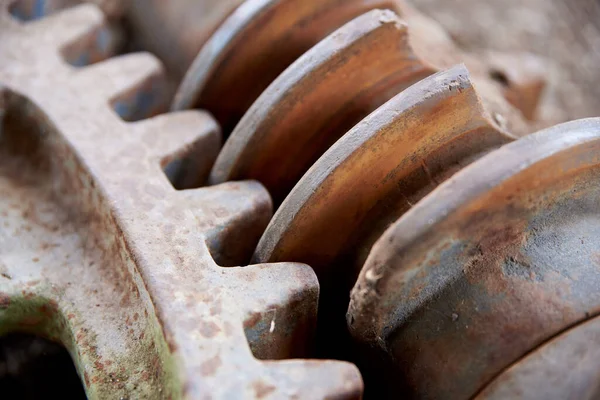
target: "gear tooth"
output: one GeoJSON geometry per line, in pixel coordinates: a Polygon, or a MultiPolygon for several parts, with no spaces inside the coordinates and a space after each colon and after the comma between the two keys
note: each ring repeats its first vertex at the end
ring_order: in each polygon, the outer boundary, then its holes
{"type": "Polygon", "coordinates": [[[193,110],[160,115],[153,118],[136,123],[136,128],[143,131],[141,143],[147,143],[149,151],[154,152],[156,157],[161,158],[161,164],[165,173],[175,188],[180,189],[194,188],[204,184],[220,148],[221,140],[220,128],[212,116],[206,112],[193,110]]]}
{"type": "Polygon", "coordinates": [[[184,192],[188,203],[199,221],[206,220],[212,221],[211,226],[203,226],[206,230],[206,243],[216,263],[222,266],[231,266],[242,265],[247,263],[263,231],[272,215],[272,205],[270,197],[266,190],[260,183],[252,181],[244,181],[240,182],[229,182],[213,187],[184,192]]]}
{"type": "Polygon", "coordinates": [[[38,20],[33,21],[25,24],[27,30],[39,36],[43,36],[45,43],[51,42],[55,46],[60,48],[68,45],[80,39],[95,30],[97,30],[106,23],[105,18],[102,12],[97,6],[90,4],[82,4],[77,6],[60,11],[38,20]]]}
{"type": "Polygon", "coordinates": [[[348,399],[361,399],[364,385],[358,368],[353,364],[342,361],[314,360],[287,360],[283,361],[275,361],[263,362],[269,376],[278,383],[278,387],[286,388],[288,398],[298,398],[327,399],[331,398],[348,399]]]}
{"type": "Polygon", "coordinates": [[[254,265],[241,268],[230,268],[226,269],[233,294],[240,305],[245,321],[244,325],[246,336],[255,357],[261,359],[276,359],[306,357],[312,353],[318,306],[319,284],[314,272],[307,264],[293,263],[278,263],[254,265]]]}
{"type": "Polygon", "coordinates": [[[109,101],[113,106],[116,112],[125,120],[132,120],[141,119],[152,115],[160,111],[164,101],[165,83],[163,66],[157,58],[149,53],[142,52],[129,54],[117,57],[83,68],[74,75],[80,85],[94,92],[100,101],[109,101]]]}
{"type": "Polygon", "coordinates": [[[104,25],[97,29],[91,32],[80,39],[63,48],[62,53],[64,59],[70,64],[76,67],[81,67],[98,62],[102,61],[114,55],[124,39],[124,34],[122,30],[113,25],[104,25]]]}

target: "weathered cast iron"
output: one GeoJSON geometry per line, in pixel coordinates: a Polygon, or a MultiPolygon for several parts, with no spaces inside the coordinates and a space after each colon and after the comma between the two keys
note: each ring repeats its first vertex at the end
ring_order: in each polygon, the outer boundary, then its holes
{"type": "MultiPolygon", "coordinates": [[[[261,262],[297,259],[307,263],[316,270],[318,277],[339,256],[348,252],[367,254],[372,244],[383,232],[388,225],[397,219],[422,197],[454,173],[478,157],[518,137],[497,124],[478,96],[465,66],[457,66],[421,80],[394,97],[364,119],[327,150],[302,178],[286,198],[271,220],[257,247],[253,259],[261,262]]],[[[365,258],[360,256],[357,262],[361,267],[365,258]]]]}
{"type": "Polygon", "coordinates": [[[479,400],[512,399],[533,400],[541,398],[551,400],[574,399],[590,400],[599,398],[600,394],[598,386],[598,373],[600,369],[600,318],[596,317],[588,321],[583,322],[571,328],[556,337],[513,365],[499,376],[479,394],[474,398],[479,400]]]}
{"type": "MultiPolygon", "coordinates": [[[[394,363],[392,391],[414,398],[471,398],[506,369],[549,339],[598,314],[600,306],[598,263],[600,222],[597,216],[599,192],[596,183],[600,173],[600,119],[588,119],[563,124],[520,139],[489,154],[462,170],[423,199],[388,229],[375,244],[353,290],[347,316],[349,328],[355,338],[369,346],[372,357],[382,357],[394,363]]],[[[503,378],[515,389],[524,384],[511,371],[484,394],[510,393],[511,387],[501,388],[503,378]]],[[[577,390],[593,390],[583,375],[577,390]]],[[[518,369],[539,361],[540,354],[533,355],[518,369]]],[[[557,366],[546,366],[548,371],[556,370],[557,366]]]]}
{"type": "Polygon", "coordinates": [[[159,111],[163,69],[157,59],[147,54],[131,54],[76,69],[66,63],[61,51],[76,42],[97,43],[86,39],[106,23],[99,9],[91,5],[79,6],[30,23],[19,23],[9,15],[7,2],[0,3],[0,79],[4,110],[0,164],[0,227],[0,325],[3,332],[21,330],[44,335],[62,343],[69,349],[90,398],[151,398],[256,397],[347,398],[360,397],[362,382],[357,369],[349,363],[330,361],[260,361],[255,358],[276,359],[307,355],[316,312],[318,284],[313,271],[303,264],[285,263],[224,269],[218,265],[239,265],[249,258],[255,243],[271,216],[271,202],[265,189],[256,182],[240,182],[184,191],[175,190],[162,168],[184,185],[202,181],[219,147],[219,128],[208,114],[196,111],[169,114],[138,120],[159,111]]]}
{"type": "Polygon", "coordinates": [[[265,185],[276,204],[280,203],[301,176],[322,153],[358,121],[404,88],[433,72],[420,63],[408,46],[407,27],[393,12],[385,10],[373,10],[358,17],[330,35],[302,56],[280,75],[258,99],[244,116],[224,146],[212,170],[210,180],[215,183],[248,178],[258,180],[265,185]]]}
{"type": "Polygon", "coordinates": [[[480,100],[464,66],[459,66],[424,79],[403,91],[373,112],[336,142],[306,173],[286,198],[269,224],[257,247],[253,260],[268,261],[294,260],[307,263],[315,270],[322,288],[319,309],[319,348],[326,356],[340,357],[352,347],[349,343],[329,354],[330,343],[342,343],[340,337],[347,331],[344,315],[348,305],[348,296],[371,247],[386,228],[422,197],[455,172],[481,155],[517,137],[497,125],[480,100]]]}
{"type": "Polygon", "coordinates": [[[376,398],[597,398],[597,358],[599,294],[597,193],[594,185],[600,172],[600,119],[579,120],[521,138],[532,129],[520,116],[535,122],[547,72],[538,58],[525,54],[491,52],[479,59],[461,51],[439,25],[400,0],[314,0],[134,1],[97,0],[60,12],[80,0],[0,0],[0,335],[17,331],[43,336],[64,345],[72,356],[88,398],[361,398],[364,386],[358,369],[348,362],[297,359],[328,355],[359,362],[368,381],[382,384],[369,392],[376,398]],[[111,58],[122,45],[125,30],[134,43],[158,54],[174,76],[181,76],[195,57],[167,114],[169,86],[161,61],[144,52],[111,58]],[[236,128],[220,153],[222,136],[236,128]],[[313,346],[319,308],[318,350],[313,346]],[[130,29],[118,25],[126,15],[130,29]]]}
{"type": "Polygon", "coordinates": [[[252,104],[274,79],[306,51],[343,24],[372,9],[394,8],[394,0],[250,0],[244,2],[220,27],[199,52],[180,85],[172,106],[172,111],[193,108],[202,108],[210,111],[228,135],[252,104]]]}
{"type": "MultiPolygon", "coordinates": [[[[407,26],[390,10],[373,10],[356,18],[333,33],[307,52],[283,72],[261,95],[243,117],[226,142],[211,172],[210,181],[216,183],[241,179],[256,179],[266,186],[276,205],[280,203],[311,165],[338,139],[364,117],[411,84],[435,72],[414,53],[409,43],[407,26]]],[[[526,130],[519,115],[488,82],[482,82],[484,96],[493,109],[492,116],[508,130],[526,130]]]]}
{"type": "MultiPolygon", "coordinates": [[[[349,1],[331,0],[324,1],[308,0],[250,0],[243,3],[221,26],[199,52],[180,85],[172,105],[172,111],[198,107],[210,111],[217,119],[227,137],[251,105],[276,77],[297,58],[332,31],[360,14],[375,8],[392,10],[405,19],[412,33],[407,39],[421,62],[435,72],[448,68],[464,61],[476,75],[487,78],[490,67],[480,60],[461,52],[439,25],[401,0],[353,0],[349,1]]],[[[495,63],[492,71],[505,77],[500,86],[507,91],[507,99],[517,107],[526,106],[528,115],[534,112],[541,93],[530,89],[543,80],[543,75],[532,74],[528,64],[523,66],[521,55],[499,53],[500,57],[507,56],[520,63],[495,63]],[[528,103],[523,102],[521,97],[527,97],[528,103]]],[[[527,53],[524,59],[529,60],[535,58],[527,53]]]]}

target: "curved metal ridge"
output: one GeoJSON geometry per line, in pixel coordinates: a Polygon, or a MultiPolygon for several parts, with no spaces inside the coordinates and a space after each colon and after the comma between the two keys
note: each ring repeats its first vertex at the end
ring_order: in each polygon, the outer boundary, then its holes
{"type": "MultiPolygon", "coordinates": [[[[458,66],[426,78],[400,93],[373,112],[337,141],[306,173],[286,198],[271,220],[257,247],[253,259],[259,262],[293,260],[308,263],[322,279],[321,273],[330,268],[335,260],[352,253],[351,261],[360,267],[365,259],[358,254],[366,255],[370,247],[390,223],[394,221],[427,193],[448,177],[482,154],[514,139],[512,135],[501,130],[489,116],[481,104],[465,67],[458,66]]],[[[345,265],[345,273],[356,276],[350,265],[345,265]]],[[[344,258],[345,264],[351,260],[344,258]]]]}
{"type": "Polygon", "coordinates": [[[598,371],[600,371],[600,316],[577,325],[556,337],[513,365],[499,376],[480,393],[474,399],[499,399],[518,398],[524,400],[533,400],[541,398],[552,400],[557,400],[569,398],[587,400],[597,399],[600,395],[598,387],[598,371]]]}
{"type": "Polygon", "coordinates": [[[391,384],[397,391],[416,398],[466,398],[474,395],[495,375],[538,345],[565,328],[600,312],[600,297],[596,289],[600,283],[595,258],[599,249],[595,238],[600,230],[600,221],[596,218],[599,192],[595,184],[600,173],[600,118],[567,123],[524,137],[489,154],[462,170],[425,197],[386,231],[373,247],[353,291],[347,317],[349,328],[356,339],[371,346],[374,354],[382,352],[395,364],[397,380],[391,384]]]}
{"type": "Polygon", "coordinates": [[[357,122],[404,88],[433,72],[416,59],[408,45],[406,26],[390,11],[373,10],[353,20],[329,36],[302,56],[274,81],[244,116],[224,146],[212,170],[210,180],[214,183],[242,179],[256,179],[266,186],[277,205],[316,159],[332,144],[357,122]]]}
{"type": "MultiPolygon", "coordinates": [[[[256,182],[240,182],[184,191],[175,190],[161,169],[175,160],[193,160],[190,181],[202,180],[206,163],[197,160],[213,158],[218,150],[219,128],[208,114],[196,111],[168,114],[128,124],[116,114],[134,100],[146,105],[163,78],[162,65],[152,56],[141,54],[123,56],[78,69],[67,66],[60,50],[103,24],[101,13],[91,5],[80,6],[28,24],[18,24],[7,15],[5,2],[0,10],[0,83],[8,103],[1,139],[6,142],[0,162],[3,173],[0,188],[11,212],[23,215],[22,224],[0,231],[0,319],[4,330],[16,327],[60,340],[71,352],[90,398],[150,397],[157,398],[254,397],[359,398],[363,385],[356,367],[345,362],[300,360],[260,361],[255,358],[280,358],[304,355],[314,323],[319,286],[313,271],[303,264],[287,263],[231,268],[218,267],[219,259],[235,265],[243,262],[272,214],[268,193],[256,182]],[[69,256],[61,258],[51,251],[57,244],[69,256]],[[230,240],[240,250],[230,252],[230,240]],[[40,179],[18,175],[20,170],[40,179]],[[47,225],[47,215],[57,216],[47,225]]],[[[152,107],[143,108],[145,115],[136,115],[136,119],[153,114],[152,107]]],[[[8,218],[3,206],[0,219],[8,218]]]]}
{"type": "Polygon", "coordinates": [[[181,0],[119,0],[128,4],[127,19],[134,30],[136,39],[142,46],[158,56],[175,76],[179,78],[183,76],[202,47],[223,23],[245,0],[203,0],[199,1],[181,0]]]}
{"type": "Polygon", "coordinates": [[[203,108],[211,112],[220,123],[228,135],[251,105],[276,77],[306,51],[330,33],[350,20],[372,9],[393,9],[395,4],[392,0],[250,0],[243,3],[219,28],[199,52],[180,85],[172,106],[172,110],[203,108]]]}

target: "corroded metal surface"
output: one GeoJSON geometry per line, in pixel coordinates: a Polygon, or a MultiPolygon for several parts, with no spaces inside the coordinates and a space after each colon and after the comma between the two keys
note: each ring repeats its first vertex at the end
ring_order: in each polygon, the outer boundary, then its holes
{"type": "Polygon", "coordinates": [[[399,94],[372,113],[337,141],[307,172],[284,201],[270,222],[257,247],[254,257],[254,261],[265,262],[296,259],[311,265],[319,276],[336,258],[350,251],[356,254],[367,253],[372,243],[390,223],[397,219],[423,196],[474,159],[515,138],[512,134],[504,131],[495,123],[479,99],[466,67],[458,66],[424,79],[399,94]]]}
{"type": "Polygon", "coordinates": [[[327,35],[350,20],[371,9],[388,9],[394,7],[394,0],[250,0],[243,3],[219,28],[198,54],[181,84],[171,109],[176,110],[201,107],[208,110],[215,116],[227,134],[231,132],[244,113],[275,78],[300,56],[327,35]]]}
{"type": "Polygon", "coordinates": [[[139,1],[92,0],[78,7],[79,0],[0,1],[0,335],[21,330],[63,344],[70,352],[89,398],[360,398],[364,389],[360,372],[350,362],[300,359],[329,356],[359,363],[373,398],[414,398],[595,397],[598,367],[592,351],[580,358],[584,348],[595,344],[599,305],[597,187],[600,162],[600,120],[581,120],[523,137],[541,123],[538,114],[548,76],[547,61],[527,53],[489,51],[466,54],[437,23],[400,0],[311,0],[139,1]],[[157,54],[170,70],[168,80],[161,61],[146,52],[120,55],[126,38],[128,51],[140,46],[157,54]],[[167,114],[170,89],[195,57],[167,114]],[[552,385],[535,390],[549,377],[552,385]],[[233,130],[222,151],[220,142],[233,130]]]}
{"type": "Polygon", "coordinates": [[[600,318],[595,318],[577,325],[548,342],[508,369],[499,376],[475,398],[479,400],[484,399],[546,399],[550,400],[569,399],[596,399],[600,396],[598,384],[598,373],[600,369],[600,318]]]}
{"type": "MultiPolygon", "coordinates": [[[[410,44],[407,25],[389,10],[373,10],[349,22],[308,51],[281,74],[254,103],[238,124],[224,146],[211,173],[210,180],[214,183],[242,179],[256,179],[265,185],[276,204],[280,203],[306,171],[329,147],[355,124],[403,89],[437,70],[414,53],[410,44]]],[[[527,129],[517,112],[512,109],[490,83],[483,81],[481,85],[483,97],[492,109],[491,113],[503,127],[522,134],[527,129]]]]}
{"type": "Polygon", "coordinates": [[[407,27],[392,11],[373,10],[353,20],[329,36],[301,57],[280,75],[256,101],[244,116],[224,146],[211,173],[211,182],[215,183],[246,178],[258,180],[266,186],[276,203],[280,202],[313,162],[332,144],[357,122],[402,89],[433,72],[421,63],[414,55],[408,44],[407,27]]]}
{"type": "Polygon", "coordinates": [[[600,298],[596,289],[600,281],[597,271],[597,254],[600,249],[595,239],[600,231],[597,215],[598,193],[596,182],[600,171],[600,119],[588,119],[564,124],[520,139],[478,160],[433,191],[386,231],[374,246],[354,288],[348,314],[348,326],[355,337],[371,347],[372,355],[382,354],[395,364],[393,389],[414,398],[466,398],[474,395],[495,376],[534,348],[571,325],[597,314],[600,309],[600,298]]]}
{"type": "MultiPolygon", "coordinates": [[[[426,78],[403,91],[373,112],[336,142],[307,172],[284,201],[269,224],[258,245],[253,260],[257,262],[292,260],[308,263],[316,271],[321,287],[321,299],[319,309],[319,348],[327,347],[327,343],[339,343],[346,330],[344,314],[348,306],[348,294],[372,245],[386,228],[422,197],[455,172],[483,154],[514,139],[512,135],[502,130],[494,121],[479,99],[465,66],[459,66],[426,78]]],[[[344,350],[331,354],[340,357],[344,350]]]]}
{"type": "Polygon", "coordinates": [[[5,112],[2,133],[2,234],[0,242],[2,308],[0,312],[2,330],[22,329],[54,338],[69,348],[90,398],[148,397],[163,398],[215,396],[271,397],[360,397],[362,382],[356,368],[348,363],[328,361],[260,361],[255,358],[301,357],[309,346],[319,287],[313,272],[306,265],[289,263],[231,268],[218,266],[243,264],[271,215],[270,198],[264,189],[256,182],[240,182],[177,192],[161,169],[171,164],[170,175],[178,176],[177,165],[198,166],[184,172],[196,178],[181,177],[183,182],[202,181],[206,163],[197,161],[216,157],[220,131],[209,115],[197,111],[168,114],[127,124],[118,114],[135,121],[156,111],[152,97],[161,87],[162,66],[152,55],[134,53],[75,70],[67,65],[59,50],[88,34],[104,23],[101,13],[92,6],[80,6],[25,25],[10,19],[4,2],[0,20],[0,74],[5,112]]]}

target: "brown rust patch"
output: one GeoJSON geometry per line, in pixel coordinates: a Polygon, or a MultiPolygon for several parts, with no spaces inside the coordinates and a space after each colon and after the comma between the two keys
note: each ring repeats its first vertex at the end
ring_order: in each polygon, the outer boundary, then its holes
{"type": "Polygon", "coordinates": [[[207,338],[211,338],[217,335],[221,330],[219,326],[215,323],[211,321],[207,322],[203,321],[200,324],[199,330],[202,335],[207,338]]]}
{"type": "Polygon", "coordinates": [[[203,376],[211,376],[215,374],[217,370],[222,364],[222,362],[220,357],[217,353],[217,355],[202,363],[200,367],[200,371],[203,376]]]}
{"type": "Polygon", "coordinates": [[[253,387],[257,398],[263,398],[273,392],[276,388],[273,386],[269,384],[262,381],[257,381],[253,382],[253,387]]]}

